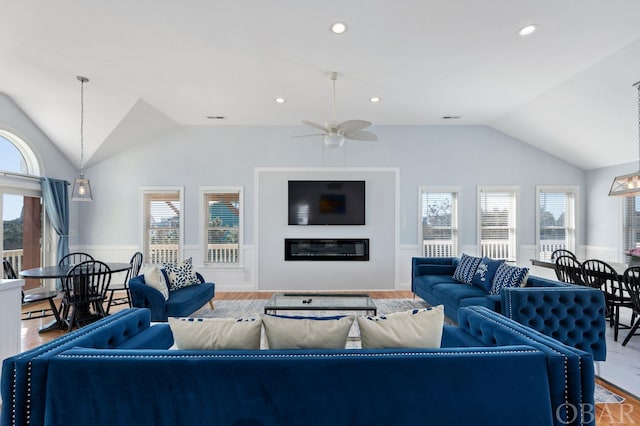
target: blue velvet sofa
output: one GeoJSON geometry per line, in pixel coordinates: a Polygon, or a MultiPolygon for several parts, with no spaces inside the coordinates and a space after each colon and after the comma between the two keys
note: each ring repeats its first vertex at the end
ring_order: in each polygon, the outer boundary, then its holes
{"type": "Polygon", "coordinates": [[[201,274],[195,273],[201,284],[192,285],[174,290],[169,291],[169,298],[165,300],[161,292],[154,288],[146,285],[144,275],[135,276],[129,280],[129,287],[131,295],[132,307],[147,308],[151,310],[151,321],[158,322],[167,322],[168,317],[183,317],[188,316],[199,309],[207,303],[213,308],[212,300],[215,295],[215,283],[206,282],[201,274]]]}
{"type": "Polygon", "coordinates": [[[595,424],[585,413],[594,408],[594,375],[591,355],[566,345],[483,307],[461,308],[458,326],[444,325],[441,349],[396,349],[192,351],[170,350],[172,335],[168,324],[150,325],[149,310],[129,309],[72,332],[49,343],[4,360],[1,388],[3,402],[0,425],[172,425],[334,425],[409,424],[526,426],[595,424]]]}
{"type": "Polygon", "coordinates": [[[606,322],[604,314],[605,308],[603,292],[597,289],[569,284],[530,275],[528,276],[524,287],[510,288],[503,288],[499,294],[491,295],[485,290],[477,286],[461,283],[452,278],[459,259],[454,257],[436,258],[414,257],[412,261],[412,291],[433,306],[443,304],[447,316],[454,321],[458,320],[460,308],[471,306],[483,306],[506,316],[569,345],[591,353],[595,360],[606,360],[606,343],[605,336],[606,322]]]}

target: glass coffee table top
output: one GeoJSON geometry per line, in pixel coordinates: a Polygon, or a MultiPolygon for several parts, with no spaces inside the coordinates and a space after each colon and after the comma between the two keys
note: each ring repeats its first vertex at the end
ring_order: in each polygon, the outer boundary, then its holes
{"type": "Polygon", "coordinates": [[[277,293],[272,295],[271,299],[265,304],[264,313],[274,313],[280,310],[313,311],[311,310],[344,311],[365,311],[377,316],[377,307],[368,294],[341,294],[319,293],[277,293]]]}

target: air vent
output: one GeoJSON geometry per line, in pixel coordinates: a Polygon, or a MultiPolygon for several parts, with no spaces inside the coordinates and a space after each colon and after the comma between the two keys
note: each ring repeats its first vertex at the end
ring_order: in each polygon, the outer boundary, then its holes
{"type": "Polygon", "coordinates": [[[447,120],[459,119],[462,117],[458,116],[443,116],[442,119],[447,120]]]}
{"type": "Polygon", "coordinates": [[[224,116],[207,116],[207,119],[216,120],[223,120],[227,118],[224,116]]]}

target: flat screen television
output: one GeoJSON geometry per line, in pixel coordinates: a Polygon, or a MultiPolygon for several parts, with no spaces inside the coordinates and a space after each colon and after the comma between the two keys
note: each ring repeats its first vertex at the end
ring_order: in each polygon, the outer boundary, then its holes
{"type": "Polygon", "coordinates": [[[349,180],[333,181],[299,180],[289,180],[288,185],[288,225],[365,225],[365,181],[353,181],[349,180]]]}

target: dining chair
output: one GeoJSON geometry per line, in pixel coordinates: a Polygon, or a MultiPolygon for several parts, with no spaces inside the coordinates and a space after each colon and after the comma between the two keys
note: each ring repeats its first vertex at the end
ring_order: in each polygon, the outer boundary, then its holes
{"type": "Polygon", "coordinates": [[[74,252],[66,255],[58,261],[59,266],[74,265],[90,260],[94,260],[93,256],[83,252],[74,252]]]}
{"type": "Polygon", "coordinates": [[[106,313],[109,315],[110,307],[127,303],[129,307],[132,307],[130,290],[128,284],[130,278],[138,276],[143,260],[143,254],[140,252],[136,252],[130,260],[131,268],[127,271],[125,279],[123,283],[114,284],[109,286],[110,297],[107,304],[106,313]],[[118,291],[126,293],[120,297],[114,297],[114,293],[118,291]]]}
{"type": "Polygon", "coordinates": [[[628,293],[623,287],[620,276],[614,268],[605,262],[596,259],[592,259],[584,262],[582,266],[582,273],[584,282],[588,286],[601,289],[605,294],[606,315],[609,320],[610,326],[614,327],[614,341],[617,341],[618,333],[619,329],[629,329],[630,325],[620,324],[620,308],[632,308],[632,303],[628,293]]]}
{"type": "Polygon", "coordinates": [[[640,266],[636,266],[627,268],[624,273],[624,282],[628,293],[632,302],[632,313],[630,330],[622,344],[624,347],[634,335],[638,335],[638,329],[640,326],[640,266]]]}
{"type": "Polygon", "coordinates": [[[580,285],[585,285],[582,276],[582,264],[574,257],[567,255],[560,255],[555,260],[555,273],[559,281],[569,283],[580,285]]]}
{"type": "MultiPolygon", "coordinates": [[[[60,322],[59,312],[54,300],[58,295],[57,291],[49,291],[26,294],[22,290],[21,301],[22,306],[25,306],[37,303],[37,302],[48,301],[49,305],[49,308],[45,308],[27,311],[22,311],[22,319],[25,320],[42,318],[52,316],[54,316],[57,322],[60,322]]],[[[7,279],[19,279],[11,264],[7,259],[3,259],[3,268],[4,274],[7,279]]]]}
{"type": "Polygon", "coordinates": [[[111,278],[111,270],[106,263],[94,260],[88,260],[75,265],[62,280],[63,295],[62,300],[62,316],[67,322],[68,332],[76,325],[79,327],[104,317],[107,315],[103,305],[105,301],[111,278]]]}
{"type": "Polygon", "coordinates": [[[569,250],[567,249],[557,249],[551,253],[551,260],[553,261],[557,259],[558,257],[563,256],[569,256],[577,260],[577,258],[575,254],[569,250]]]}

